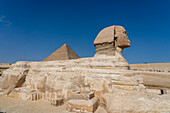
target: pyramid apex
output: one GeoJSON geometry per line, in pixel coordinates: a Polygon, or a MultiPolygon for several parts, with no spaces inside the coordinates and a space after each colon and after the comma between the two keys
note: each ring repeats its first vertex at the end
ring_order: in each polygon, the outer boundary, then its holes
{"type": "Polygon", "coordinates": [[[69,46],[66,44],[66,43],[62,45],[64,46],[69,46]]]}
{"type": "Polygon", "coordinates": [[[66,44],[64,44],[60,47],[70,47],[66,44]]]}

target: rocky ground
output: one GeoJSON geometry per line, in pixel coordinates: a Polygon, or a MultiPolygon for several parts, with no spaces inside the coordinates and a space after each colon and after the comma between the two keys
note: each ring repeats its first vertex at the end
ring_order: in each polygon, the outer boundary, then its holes
{"type": "MultiPolygon", "coordinates": [[[[116,93],[112,94],[105,94],[106,108],[102,107],[104,106],[99,106],[95,113],[106,113],[106,111],[109,113],[170,113],[170,96],[169,94],[163,95],[161,95],[154,93],[151,92],[145,95],[131,95],[117,94],[116,93]]],[[[7,97],[0,97],[0,112],[13,113],[71,113],[67,111],[66,110],[66,106],[64,105],[56,107],[51,105],[50,104],[50,103],[44,100],[32,101],[25,101],[20,99],[7,97]]]]}
{"type": "Polygon", "coordinates": [[[25,101],[20,99],[14,98],[4,97],[0,97],[0,112],[11,113],[67,113],[66,110],[66,109],[65,105],[64,105],[57,107],[50,105],[50,103],[42,100],[34,101],[25,101]]]}
{"type": "Polygon", "coordinates": [[[129,96],[123,95],[116,95],[110,94],[112,95],[107,95],[107,99],[109,103],[107,105],[107,109],[109,112],[110,113],[170,113],[170,95],[156,95],[151,94],[143,96],[139,96],[133,95],[129,96]]]}

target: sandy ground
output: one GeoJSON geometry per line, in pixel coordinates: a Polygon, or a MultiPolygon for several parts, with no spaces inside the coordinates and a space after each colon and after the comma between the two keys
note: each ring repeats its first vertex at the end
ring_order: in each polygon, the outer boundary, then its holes
{"type": "Polygon", "coordinates": [[[147,64],[130,64],[131,69],[133,70],[134,69],[138,69],[134,71],[133,72],[137,74],[138,74],[143,77],[144,83],[144,85],[148,88],[154,88],[159,89],[161,88],[170,89],[170,63],[149,63],[147,64]],[[156,71],[162,71],[160,72],[154,72],[156,71]],[[162,72],[163,71],[165,72],[162,72]]]}
{"type": "Polygon", "coordinates": [[[0,113],[2,112],[11,113],[69,113],[66,110],[66,109],[65,105],[64,105],[57,107],[50,105],[50,103],[42,100],[34,101],[25,101],[20,99],[7,97],[0,97],[0,113]]]}
{"type": "Polygon", "coordinates": [[[130,64],[130,67],[136,69],[152,69],[165,70],[170,70],[170,63],[149,63],[145,64],[130,64]]]}
{"type": "Polygon", "coordinates": [[[145,72],[133,71],[143,77],[143,80],[144,84],[147,88],[152,87],[152,88],[157,87],[157,89],[163,88],[168,89],[170,89],[170,73],[166,74],[168,73],[163,73],[149,72],[145,72]]]}
{"type": "MultiPolygon", "coordinates": [[[[169,94],[165,95],[160,95],[156,93],[158,92],[151,91],[148,96],[146,95],[141,96],[135,95],[130,95],[132,96],[126,95],[112,94],[108,94],[104,96],[107,98],[105,98],[107,102],[108,110],[111,113],[170,113],[170,96],[169,94]]],[[[0,97],[0,113],[74,113],[66,111],[66,106],[64,105],[56,107],[51,105],[50,104],[49,102],[44,100],[32,101],[26,101],[16,98],[4,97],[0,97]]],[[[106,113],[104,110],[98,109],[97,110],[95,113],[106,113]]]]}
{"type": "Polygon", "coordinates": [[[105,100],[109,100],[108,103],[108,111],[110,111],[110,113],[170,113],[170,96],[168,95],[164,95],[150,94],[147,96],[138,96],[134,95],[128,96],[124,95],[120,95],[110,94],[112,95],[106,94],[108,95],[104,97],[108,98],[105,100]]]}

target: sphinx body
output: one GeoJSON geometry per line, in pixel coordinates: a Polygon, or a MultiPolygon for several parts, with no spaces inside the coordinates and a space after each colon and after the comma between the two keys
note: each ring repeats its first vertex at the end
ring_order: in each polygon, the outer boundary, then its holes
{"type": "Polygon", "coordinates": [[[78,91],[83,92],[94,92],[95,96],[100,99],[103,94],[116,92],[117,93],[122,93],[122,91],[126,93],[131,93],[135,92],[139,93],[144,92],[145,88],[143,84],[143,79],[139,76],[134,74],[129,70],[129,66],[127,62],[122,55],[122,52],[124,48],[130,47],[130,42],[127,36],[127,34],[124,28],[120,26],[111,26],[104,29],[99,33],[94,42],[94,46],[96,47],[96,53],[94,57],[86,58],[82,58],[71,60],[46,61],[42,62],[18,62],[12,65],[10,69],[6,70],[0,78],[0,87],[2,91],[4,91],[10,88],[12,90],[8,92],[9,96],[18,97],[27,100],[32,100],[33,98],[31,92],[36,91],[41,98],[45,99],[52,98],[56,98],[60,97],[67,101],[71,99],[71,94],[78,91]],[[22,83],[18,82],[22,76],[25,76],[22,83]],[[26,70],[27,74],[23,74],[26,70]]]}

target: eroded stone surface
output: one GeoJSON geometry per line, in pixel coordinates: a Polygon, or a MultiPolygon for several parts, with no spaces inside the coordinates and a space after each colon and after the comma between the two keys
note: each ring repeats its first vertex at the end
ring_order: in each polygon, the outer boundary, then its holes
{"type": "Polygon", "coordinates": [[[2,75],[3,71],[11,67],[12,64],[10,63],[0,63],[0,77],[2,75]]]}
{"type": "Polygon", "coordinates": [[[84,92],[86,93],[80,92],[72,92],[71,97],[70,95],[70,99],[79,100],[79,99],[84,100],[88,100],[93,98],[94,97],[94,93],[92,92],[86,92],[88,93],[84,92]]]}
{"type": "Polygon", "coordinates": [[[126,30],[121,26],[111,26],[106,28],[102,30],[101,30],[94,41],[94,45],[96,48],[96,52],[95,56],[101,55],[103,54],[105,55],[118,56],[118,54],[122,54],[123,49],[129,47],[130,47],[130,42],[127,36],[126,30]]]}
{"type": "Polygon", "coordinates": [[[67,107],[66,108],[68,111],[79,112],[94,113],[96,110],[98,106],[98,102],[99,100],[98,99],[94,97],[94,98],[87,100],[69,100],[66,105],[67,107]]]}
{"type": "MultiPolygon", "coordinates": [[[[143,84],[143,78],[137,75],[130,70],[127,62],[122,55],[123,49],[130,46],[130,41],[128,40],[126,32],[124,28],[120,26],[112,26],[107,28],[106,28],[100,32],[95,41],[96,53],[95,57],[70,60],[47,61],[45,62],[18,62],[15,64],[13,64],[11,68],[3,72],[2,76],[0,78],[0,87],[2,92],[4,92],[0,94],[9,94],[10,97],[17,95],[17,97],[22,99],[29,100],[35,100],[42,99],[56,106],[58,105],[58,98],[62,99],[66,103],[68,102],[67,106],[68,110],[83,111],[94,112],[98,106],[103,107],[106,111],[113,112],[118,111],[116,112],[131,111],[134,107],[134,103],[131,107],[131,102],[136,102],[140,104],[138,105],[146,104],[145,101],[131,101],[130,100],[142,98],[150,103],[150,109],[145,106],[145,110],[138,106],[134,109],[138,109],[139,112],[152,110],[156,107],[152,107],[156,101],[151,101],[147,94],[145,87],[143,84]],[[78,99],[73,96],[76,92],[85,93],[89,92],[93,92],[94,94],[92,97],[90,93],[88,96],[84,95],[80,95],[78,99]],[[121,103],[126,103],[127,108],[120,109],[126,104],[121,103]],[[26,74],[22,74],[27,70],[28,70],[26,74]],[[123,95],[124,99],[120,97],[123,95]],[[113,101],[118,103],[116,105],[113,101]],[[116,100],[120,98],[120,101],[116,100]],[[125,98],[128,98],[127,102],[125,98]]],[[[162,107],[166,112],[169,108],[167,107],[162,107]]],[[[164,101],[161,97],[161,101],[166,103],[168,101],[164,101]]],[[[163,106],[160,103],[157,107],[163,106]]],[[[155,111],[161,111],[156,109],[155,111]]]]}
{"type": "Polygon", "coordinates": [[[17,98],[22,98],[20,99],[26,100],[35,101],[41,99],[42,97],[39,91],[35,89],[34,89],[23,87],[19,88],[15,88],[13,91],[12,89],[12,92],[7,96],[17,98]]]}
{"type": "Polygon", "coordinates": [[[51,105],[58,106],[62,105],[64,102],[65,101],[61,98],[57,98],[55,99],[51,99],[50,101],[51,105]]]}

